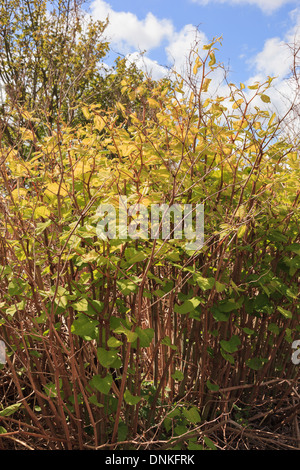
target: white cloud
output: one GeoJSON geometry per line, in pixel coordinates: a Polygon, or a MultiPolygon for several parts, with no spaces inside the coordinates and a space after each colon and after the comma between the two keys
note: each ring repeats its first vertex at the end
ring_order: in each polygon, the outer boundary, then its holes
{"type": "Polygon", "coordinates": [[[196,30],[194,26],[190,24],[185,25],[183,29],[177,33],[174,33],[171,40],[166,48],[167,57],[169,63],[173,65],[179,72],[184,69],[187,61],[189,53],[196,39],[198,41],[200,47],[208,42],[206,37],[204,33],[196,30]]]}
{"type": "Polygon", "coordinates": [[[105,32],[108,39],[119,51],[126,54],[135,50],[148,51],[156,47],[160,46],[165,39],[170,39],[174,31],[173,23],[167,19],[159,19],[149,12],[144,19],[140,20],[134,13],[122,11],[118,12],[112,9],[109,4],[102,0],[95,0],[91,6],[91,12],[93,17],[97,19],[104,20],[107,16],[109,19],[109,24],[105,32]]]}
{"type": "Polygon", "coordinates": [[[279,79],[283,79],[290,71],[292,55],[285,41],[277,37],[268,39],[265,43],[263,50],[256,55],[253,59],[249,61],[256,69],[257,73],[261,74],[265,76],[275,76],[279,78],[279,79]]]}
{"type": "MultiPolygon", "coordinates": [[[[112,46],[118,53],[123,53],[129,61],[135,62],[137,66],[155,79],[159,79],[169,73],[169,69],[161,65],[156,61],[139,52],[163,46],[166,54],[166,64],[174,68],[181,74],[187,69],[187,65],[191,49],[197,41],[200,55],[203,45],[209,42],[205,34],[190,24],[184,26],[180,31],[176,31],[171,19],[159,19],[149,12],[143,19],[139,19],[136,15],[130,12],[113,10],[110,4],[102,0],[94,0],[91,6],[91,13],[94,18],[102,20],[109,17],[109,24],[106,30],[106,35],[112,46]]],[[[298,36],[300,44],[300,8],[296,8],[291,13],[291,27],[283,38],[277,37],[272,37],[267,40],[259,53],[248,61],[252,71],[252,76],[246,81],[246,85],[252,84],[256,81],[263,83],[269,75],[278,77],[269,93],[272,100],[272,105],[279,113],[283,113],[287,107],[287,103],[295,97],[293,88],[286,79],[292,64],[292,56],[291,51],[286,44],[292,42],[298,36]]],[[[233,4],[253,4],[269,12],[285,4],[289,0],[192,0],[202,4],[214,2],[233,4]]],[[[209,93],[227,96],[228,92],[226,84],[222,82],[223,76],[221,70],[216,70],[210,78],[213,78],[209,93]]],[[[259,99],[259,106],[265,106],[259,99]]]]}
{"type": "Polygon", "coordinates": [[[166,56],[166,64],[175,68],[180,72],[184,69],[188,55],[192,46],[196,39],[202,44],[207,43],[207,39],[204,33],[196,31],[195,27],[189,24],[184,26],[182,30],[177,33],[171,20],[167,19],[159,19],[150,12],[146,15],[144,19],[139,19],[133,12],[119,11],[115,11],[110,4],[102,0],[94,0],[91,6],[91,14],[95,19],[104,20],[108,17],[109,22],[105,32],[105,36],[110,43],[112,49],[119,53],[124,54],[130,61],[134,61],[138,67],[150,74],[155,78],[160,78],[168,73],[168,68],[160,65],[155,61],[150,59],[146,54],[140,55],[139,52],[149,51],[164,44],[166,56]]]}
{"type": "Polygon", "coordinates": [[[290,3],[295,3],[295,0],[193,0],[193,2],[202,5],[207,5],[210,3],[227,3],[231,5],[253,5],[258,7],[265,13],[269,14],[278,9],[284,5],[290,3]]]}
{"type": "Polygon", "coordinates": [[[196,42],[200,53],[203,45],[208,43],[208,41],[204,33],[197,31],[193,25],[185,25],[183,29],[178,32],[174,32],[168,42],[165,48],[167,66],[162,66],[156,61],[151,59],[144,54],[141,54],[136,51],[130,54],[127,54],[126,57],[129,61],[134,62],[137,66],[155,79],[159,79],[168,74],[173,69],[180,73],[184,73],[188,69],[189,55],[196,42]]]}
{"type": "Polygon", "coordinates": [[[263,48],[258,54],[248,61],[251,65],[254,73],[247,81],[248,86],[256,82],[262,83],[266,80],[268,76],[276,77],[271,88],[267,91],[271,98],[272,103],[271,107],[276,110],[278,114],[284,114],[295,98],[299,100],[295,92],[294,83],[289,79],[293,63],[293,50],[288,46],[296,42],[300,43],[300,9],[296,9],[291,12],[291,18],[294,24],[286,33],[282,39],[277,37],[269,38],[265,43],[263,48]]]}
{"type": "Polygon", "coordinates": [[[168,74],[168,69],[158,64],[158,62],[147,57],[147,56],[143,55],[138,52],[135,52],[126,56],[126,57],[129,62],[134,62],[138,68],[145,72],[147,76],[151,76],[154,80],[158,80],[164,77],[168,74]]]}

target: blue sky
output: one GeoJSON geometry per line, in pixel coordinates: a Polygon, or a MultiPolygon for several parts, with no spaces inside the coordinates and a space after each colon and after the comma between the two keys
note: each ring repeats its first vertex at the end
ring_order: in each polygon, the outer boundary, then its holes
{"type": "Polygon", "coordinates": [[[286,37],[299,21],[300,11],[300,1],[270,0],[220,0],[216,1],[204,0],[128,0],[124,1],[112,0],[105,2],[101,0],[97,0],[92,3],[92,10],[98,17],[107,14],[111,17],[112,27],[109,32],[111,36],[113,49],[121,53],[135,52],[139,50],[138,23],[146,32],[147,28],[151,29],[151,24],[147,25],[147,15],[152,14],[158,23],[153,25],[153,30],[161,39],[146,42],[140,41],[141,46],[147,47],[146,56],[162,65],[170,65],[165,48],[172,40],[172,35],[180,34],[187,25],[196,26],[204,33],[208,40],[216,36],[223,36],[223,45],[220,52],[219,57],[225,64],[229,65],[238,80],[244,80],[255,72],[253,61],[257,55],[262,51],[267,40],[276,37],[285,42],[286,37]],[[120,28],[114,34],[113,24],[119,13],[119,18],[123,12],[124,23],[124,29],[120,28]],[[130,26],[136,29],[136,41],[126,40],[130,34],[130,26]],[[124,13],[131,13],[131,22],[126,20],[124,13]],[[120,36],[123,36],[123,43],[120,48],[120,36]],[[168,28],[172,25],[172,32],[168,34],[168,28]],[[118,38],[115,44],[114,36],[118,38]],[[163,34],[164,25],[166,34],[163,34]]]}
{"type": "Polygon", "coordinates": [[[275,84],[280,91],[288,92],[286,78],[291,66],[291,54],[286,44],[291,42],[296,38],[300,42],[300,0],[124,0],[92,0],[90,11],[95,18],[103,20],[108,15],[110,23],[106,33],[111,43],[112,52],[107,62],[111,64],[118,53],[137,61],[138,65],[145,68],[157,79],[165,73],[165,66],[174,66],[180,70],[184,64],[186,55],[195,36],[194,26],[198,26],[200,43],[208,43],[214,37],[224,37],[217,58],[231,69],[230,80],[236,83],[243,82],[249,85],[255,81],[262,81],[268,76],[278,76],[275,84]],[[140,50],[145,51],[143,62],[137,58],[140,50]]]}

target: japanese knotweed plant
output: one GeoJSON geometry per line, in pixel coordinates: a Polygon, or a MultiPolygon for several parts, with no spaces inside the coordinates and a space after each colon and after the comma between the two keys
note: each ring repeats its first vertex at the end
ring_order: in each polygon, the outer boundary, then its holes
{"type": "MultiPolygon", "coordinates": [[[[22,131],[23,145],[35,142],[36,150],[27,161],[20,157],[17,143],[1,146],[0,283],[0,336],[7,346],[7,363],[1,367],[3,397],[0,412],[4,430],[13,431],[17,422],[21,434],[46,443],[51,448],[103,448],[112,444],[126,447],[164,437],[165,441],[185,445],[181,436],[194,430],[200,423],[229,411],[233,401],[243,394],[245,400],[256,397],[263,380],[295,377],[297,369],[290,361],[292,341],[299,335],[299,277],[300,255],[299,230],[299,149],[281,137],[281,121],[266,108],[271,80],[251,87],[229,85],[227,96],[222,97],[209,93],[217,66],[215,54],[218,41],[214,41],[202,51],[192,50],[189,74],[157,81],[150,89],[147,77],[137,87],[125,78],[121,88],[127,102],[140,100],[139,113],[118,102],[108,111],[99,103],[80,105],[87,122],[71,127],[59,117],[49,136],[38,138],[32,125],[22,131]],[[153,204],[204,204],[204,244],[199,250],[188,250],[185,237],[151,238],[150,218],[148,236],[139,236],[140,208],[150,209],[153,204]],[[114,237],[102,240],[97,234],[99,205],[110,204],[120,216],[119,200],[122,195],[133,209],[128,219],[135,235],[127,238],[117,231],[114,237]]],[[[197,430],[189,444],[197,446],[197,430]]],[[[171,217],[170,226],[175,230],[175,222],[171,217]]]]}

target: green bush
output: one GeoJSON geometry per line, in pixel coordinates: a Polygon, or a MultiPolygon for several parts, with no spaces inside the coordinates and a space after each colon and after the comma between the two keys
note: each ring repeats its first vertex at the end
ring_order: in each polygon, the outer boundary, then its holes
{"type": "MultiPolygon", "coordinates": [[[[2,366],[1,434],[15,431],[37,445],[55,449],[109,448],[113,444],[126,449],[151,441],[152,448],[214,448],[213,442],[200,430],[203,423],[227,413],[237,398],[254,399],[262,382],[280,378],[293,378],[297,371],[291,360],[291,343],[299,333],[299,313],[298,295],[300,254],[299,231],[299,164],[297,150],[281,137],[279,120],[267,111],[250,104],[260,98],[264,107],[270,82],[249,88],[230,86],[227,98],[209,96],[210,75],[216,67],[214,53],[217,41],[204,48],[205,57],[194,53],[194,66],[187,80],[178,77],[153,83],[150,97],[148,78],[143,79],[138,86],[127,78],[122,81],[122,94],[128,101],[139,98],[139,113],[117,101],[110,110],[99,103],[81,105],[85,120],[72,127],[60,116],[48,136],[38,136],[28,120],[22,135],[23,145],[35,142],[35,149],[27,160],[21,157],[15,144],[1,146],[0,283],[0,336],[7,345],[7,363],[2,366]],[[130,204],[205,204],[205,243],[198,251],[188,250],[184,239],[116,238],[102,241],[97,235],[99,204],[112,204],[118,213],[119,196],[126,196],[130,204]]],[[[131,223],[139,221],[133,213],[131,223]]]]}

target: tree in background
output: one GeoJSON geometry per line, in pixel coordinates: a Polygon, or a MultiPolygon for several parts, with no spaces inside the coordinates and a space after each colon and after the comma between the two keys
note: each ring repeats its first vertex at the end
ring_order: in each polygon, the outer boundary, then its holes
{"type": "MultiPolygon", "coordinates": [[[[143,75],[134,64],[128,65],[125,59],[118,59],[115,65],[109,69],[103,65],[103,61],[110,48],[104,36],[107,21],[95,21],[83,10],[84,2],[77,0],[67,1],[63,0],[46,2],[46,0],[0,0],[0,79],[2,90],[2,103],[0,111],[0,136],[11,145],[17,145],[24,157],[30,155],[32,150],[36,150],[36,142],[45,135],[51,135],[52,130],[57,128],[60,119],[72,127],[84,119],[81,109],[82,104],[99,103],[106,108],[113,105],[114,100],[122,100],[121,88],[123,79],[130,76],[133,88],[137,88],[142,79],[143,75]],[[34,132],[35,136],[30,146],[19,148],[24,137],[24,132],[34,132]]],[[[124,95],[123,100],[124,104],[129,105],[130,99],[124,95]]],[[[141,105],[135,96],[136,105],[141,105]]]]}
{"type": "Polygon", "coordinates": [[[15,140],[15,132],[18,127],[31,124],[35,129],[38,135],[45,134],[50,131],[57,116],[61,114],[68,123],[75,118],[77,100],[88,100],[99,80],[100,74],[99,62],[108,51],[108,44],[103,38],[106,22],[94,21],[83,12],[80,3],[76,0],[72,1],[18,0],[1,0],[0,43],[0,79],[5,92],[5,99],[1,111],[1,128],[10,144],[15,140]]]}

